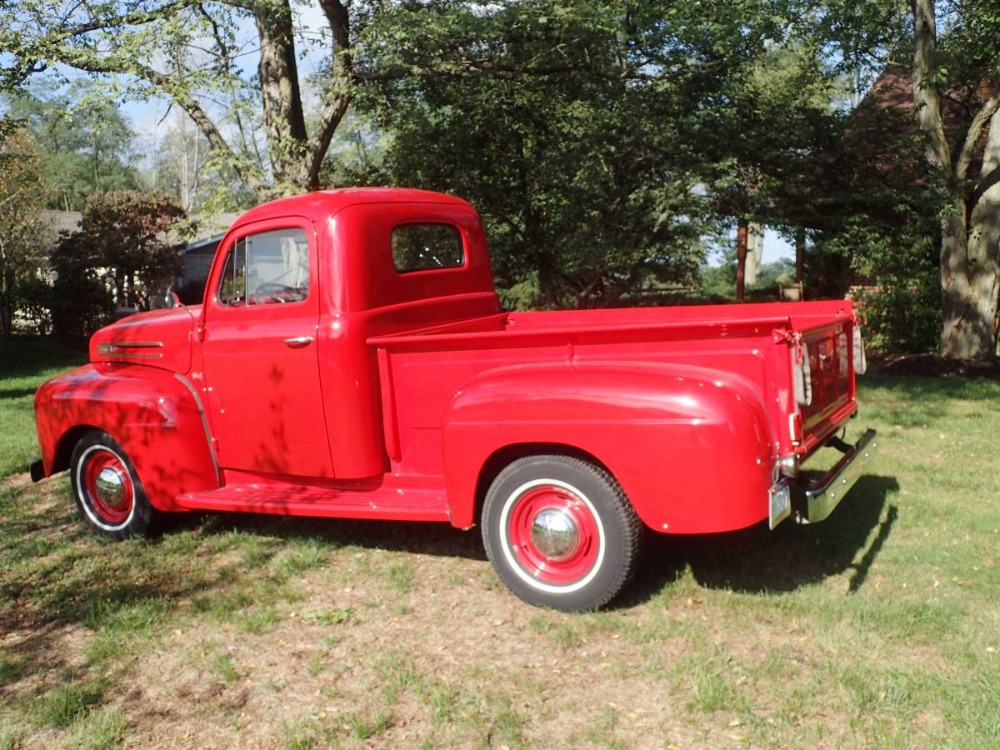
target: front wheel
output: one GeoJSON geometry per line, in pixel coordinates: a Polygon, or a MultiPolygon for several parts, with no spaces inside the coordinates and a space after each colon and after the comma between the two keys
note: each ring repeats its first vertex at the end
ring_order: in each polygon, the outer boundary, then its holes
{"type": "Polygon", "coordinates": [[[513,462],[500,472],[488,490],[483,511],[483,537],[487,554],[502,581],[519,597],[530,604],[567,611],[594,610],[610,602],[630,579],[638,562],[642,532],[641,523],[617,482],[604,470],[588,462],[565,456],[529,456],[513,462]]]}
{"type": "Polygon", "coordinates": [[[117,540],[149,534],[152,529],[156,514],[149,502],[142,484],[131,461],[120,445],[108,434],[98,431],[93,431],[84,436],[75,446],[71,460],[71,482],[77,507],[87,524],[100,535],[117,540]]]}

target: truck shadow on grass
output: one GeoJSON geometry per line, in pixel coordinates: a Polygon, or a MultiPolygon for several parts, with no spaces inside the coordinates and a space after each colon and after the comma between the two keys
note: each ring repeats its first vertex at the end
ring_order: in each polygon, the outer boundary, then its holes
{"type": "Polygon", "coordinates": [[[233,513],[179,516],[173,524],[173,528],[199,527],[203,535],[215,535],[238,531],[290,540],[314,539],[334,548],[350,546],[394,552],[403,552],[439,557],[453,557],[486,561],[486,556],[478,527],[463,531],[442,523],[431,523],[343,519],[330,519],[233,513]]]}
{"type": "Polygon", "coordinates": [[[765,523],[743,530],[724,534],[671,537],[653,535],[642,568],[633,585],[619,603],[620,607],[634,606],[642,603],[673,582],[689,568],[700,586],[748,593],[789,592],[851,570],[848,589],[853,594],[863,586],[873,563],[890,536],[898,517],[898,508],[887,500],[900,489],[897,480],[891,477],[863,476],[831,516],[821,523],[803,526],[786,521],[771,532],[765,523]]]}
{"type": "MultiPolygon", "coordinates": [[[[612,606],[617,609],[641,606],[689,570],[701,586],[751,593],[786,592],[850,571],[849,591],[853,593],[864,584],[870,568],[892,532],[899,510],[886,499],[900,489],[894,477],[867,476],[861,479],[830,518],[819,524],[803,526],[787,521],[771,532],[764,523],[744,530],[724,534],[689,536],[666,536],[650,533],[641,565],[635,579],[612,606]]],[[[202,533],[215,534],[236,530],[286,539],[313,538],[336,547],[356,545],[363,548],[486,561],[479,528],[462,531],[443,524],[433,524],[271,517],[233,514],[188,521],[200,524],[202,533]]]]}

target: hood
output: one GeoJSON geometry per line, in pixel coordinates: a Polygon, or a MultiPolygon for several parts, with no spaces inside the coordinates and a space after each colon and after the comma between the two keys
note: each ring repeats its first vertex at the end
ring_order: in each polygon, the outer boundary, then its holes
{"type": "Polygon", "coordinates": [[[108,362],[142,364],[185,374],[191,367],[192,332],[201,306],[192,306],[146,312],[130,316],[97,331],[90,339],[90,362],[108,362]]]}

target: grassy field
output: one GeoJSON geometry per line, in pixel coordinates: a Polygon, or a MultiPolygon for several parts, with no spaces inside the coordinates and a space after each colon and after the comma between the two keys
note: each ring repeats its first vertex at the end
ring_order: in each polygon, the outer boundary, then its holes
{"type": "Polygon", "coordinates": [[[39,339],[15,340],[0,342],[0,477],[25,469],[37,456],[37,444],[34,437],[33,396],[39,384],[59,372],[86,361],[87,354],[48,340],[39,339]]]}
{"type": "Polygon", "coordinates": [[[992,750],[1000,746],[1000,476],[995,467],[997,382],[867,377],[862,388],[863,412],[856,424],[880,429],[882,450],[878,463],[827,522],[809,528],[787,525],[707,538],[661,539],[650,550],[639,578],[615,609],[583,616],[528,608],[502,589],[483,555],[477,535],[436,526],[232,517],[189,518],[158,540],[106,544],[89,535],[75,517],[65,476],[34,485],[13,472],[34,450],[30,425],[16,414],[49,363],[38,355],[10,378],[6,348],[1,408],[6,428],[0,464],[0,545],[0,748],[421,748],[951,748],[992,750]]]}

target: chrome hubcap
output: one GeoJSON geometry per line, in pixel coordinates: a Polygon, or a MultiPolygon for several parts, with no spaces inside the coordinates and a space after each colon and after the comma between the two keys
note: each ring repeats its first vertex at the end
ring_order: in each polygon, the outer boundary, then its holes
{"type": "Polygon", "coordinates": [[[111,467],[106,467],[101,469],[95,481],[95,490],[99,500],[109,506],[113,507],[119,505],[122,501],[125,491],[125,479],[121,472],[111,467]]]}
{"type": "Polygon", "coordinates": [[[564,509],[544,509],[536,515],[532,522],[531,529],[531,536],[532,542],[538,551],[548,559],[556,562],[568,559],[579,549],[580,537],[578,528],[572,517],[564,509]]]}

